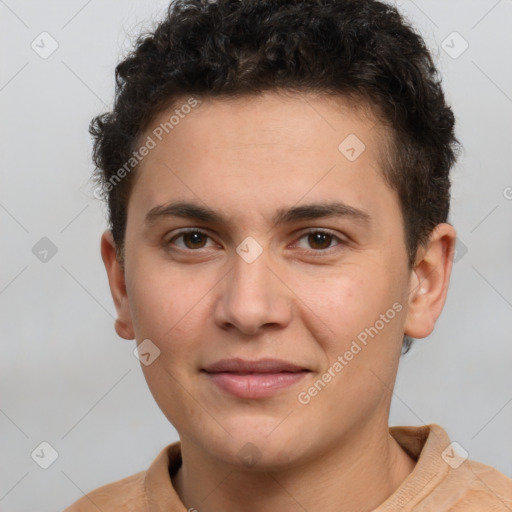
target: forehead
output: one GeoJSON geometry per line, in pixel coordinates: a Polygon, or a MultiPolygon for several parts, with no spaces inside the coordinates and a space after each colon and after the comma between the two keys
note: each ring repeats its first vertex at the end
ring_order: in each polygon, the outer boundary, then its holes
{"type": "MultiPolygon", "coordinates": [[[[355,149],[360,151],[363,143],[372,155],[383,149],[387,140],[388,131],[373,113],[377,111],[377,106],[371,107],[362,99],[322,93],[302,93],[276,90],[225,98],[200,98],[192,96],[176,99],[171,106],[157,115],[146,131],[158,144],[175,141],[176,145],[185,143],[181,150],[196,149],[200,144],[205,150],[221,139],[226,145],[246,151],[255,148],[260,154],[263,144],[281,145],[281,149],[317,149],[323,146],[339,151],[353,161],[356,155],[341,151],[338,145],[348,134],[360,139],[355,149]],[[194,133],[194,139],[187,138],[191,129],[194,133]]],[[[215,149],[223,149],[217,145],[215,149]]]]}
{"type": "MultiPolygon", "coordinates": [[[[277,209],[284,203],[296,204],[302,200],[316,200],[327,194],[341,194],[353,203],[361,202],[363,195],[382,195],[387,186],[382,173],[382,156],[385,152],[387,132],[367,108],[346,98],[308,93],[308,94],[268,92],[257,96],[243,96],[227,99],[205,99],[192,106],[191,97],[183,97],[157,116],[142,137],[143,142],[151,140],[152,148],[139,164],[132,193],[138,207],[148,209],[176,198],[202,201],[210,207],[238,208],[238,214],[249,215],[250,209],[266,204],[277,209]]],[[[384,192],[393,195],[389,189],[384,192]]]]}

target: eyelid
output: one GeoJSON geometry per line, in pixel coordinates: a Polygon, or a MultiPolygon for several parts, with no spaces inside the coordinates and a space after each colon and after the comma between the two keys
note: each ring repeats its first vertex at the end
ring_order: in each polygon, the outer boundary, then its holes
{"type": "MultiPolygon", "coordinates": [[[[177,229],[173,235],[169,237],[165,237],[164,242],[164,246],[169,246],[175,240],[186,234],[191,233],[200,233],[206,236],[210,241],[214,241],[214,239],[209,232],[202,228],[194,227],[188,227],[184,228],[177,229]]],[[[190,252],[197,252],[204,248],[197,249],[193,249],[183,248],[178,246],[179,250],[190,252]]]]}
{"type": "Polygon", "coordinates": [[[306,253],[310,254],[312,253],[318,255],[327,254],[331,252],[340,246],[346,245],[348,243],[347,239],[340,236],[331,230],[323,228],[309,228],[303,231],[302,231],[295,236],[297,236],[296,240],[300,240],[304,237],[310,234],[316,233],[320,233],[328,235],[339,242],[333,246],[329,247],[325,249],[303,249],[306,253]]]}

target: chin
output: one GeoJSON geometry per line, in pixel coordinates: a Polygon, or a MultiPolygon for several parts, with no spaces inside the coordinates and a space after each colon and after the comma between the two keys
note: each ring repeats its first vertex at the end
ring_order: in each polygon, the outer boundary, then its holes
{"type": "Polygon", "coordinates": [[[307,456],[306,452],[312,449],[312,444],[304,435],[304,430],[283,420],[287,415],[277,420],[273,417],[239,417],[235,419],[223,421],[223,426],[226,430],[221,433],[216,429],[217,435],[204,437],[205,431],[197,432],[196,435],[201,435],[201,439],[195,438],[197,442],[214,457],[241,470],[260,471],[270,471],[283,470],[295,464],[301,456],[307,456]]]}

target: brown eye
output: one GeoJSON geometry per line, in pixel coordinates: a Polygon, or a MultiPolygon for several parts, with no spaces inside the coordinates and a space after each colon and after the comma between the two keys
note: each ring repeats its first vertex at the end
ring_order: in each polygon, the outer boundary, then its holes
{"type": "Polygon", "coordinates": [[[304,233],[299,239],[296,246],[307,250],[311,253],[320,253],[325,252],[338,246],[344,246],[344,240],[334,234],[324,230],[315,229],[304,233]]]}
{"type": "Polygon", "coordinates": [[[308,235],[308,242],[311,248],[316,249],[320,249],[320,250],[329,248],[333,239],[333,236],[327,233],[323,232],[313,232],[308,235]]]}
{"type": "Polygon", "coordinates": [[[205,244],[208,237],[204,233],[198,232],[189,232],[191,233],[186,233],[182,235],[185,245],[190,249],[195,249],[204,247],[205,244]]]}
{"type": "Polygon", "coordinates": [[[188,250],[196,250],[204,248],[211,244],[211,240],[209,235],[201,231],[192,229],[188,231],[183,231],[172,238],[168,241],[166,245],[171,246],[175,246],[181,249],[188,250]]]}

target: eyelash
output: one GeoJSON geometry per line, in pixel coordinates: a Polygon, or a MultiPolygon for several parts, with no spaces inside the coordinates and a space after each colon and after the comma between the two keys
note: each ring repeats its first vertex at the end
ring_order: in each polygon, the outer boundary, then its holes
{"type": "MultiPolygon", "coordinates": [[[[316,234],[318,233],[332,237],[332,242],[337,241],[338,243],[325,249],[315,249],[305,250],[309,254],[313,253],[316,255],[330,253],[332,249],[346,244],[346,241],[345,241],[328,230],[311,228],[301,234],[298,240],[300,240],[312,234],[316,234]]],[[[164,244],[167,246],[171,245],[174,241],[182,237],[187,234],[194,233],[198,233],[207,237],[212,241],[212,237],[206,232],[198,228],[189,228],[180,231],[176,234],[167,242],[164,244]]],[[[205,248],[193,249],[179,247],[180,250],[188,252],[197,252],[205,248]]]]}

